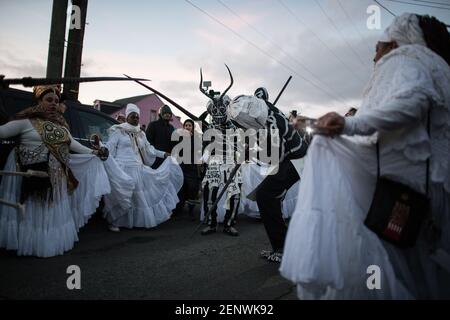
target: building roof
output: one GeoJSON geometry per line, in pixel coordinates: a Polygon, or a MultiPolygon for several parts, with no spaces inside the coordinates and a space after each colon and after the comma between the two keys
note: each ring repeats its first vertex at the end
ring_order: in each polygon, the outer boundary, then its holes
{"type": "Polygon", "coordinates": [[[111,102],[106,101],[102,100],[95,100],[94,103],[94,107],[98,107],[96,108],[109,115],[110,115],[122,109],[123,107],[122,105],[111,102]]]}
{"type": "MultiPolygon", "coordinates": [[[[157,95],[153,94],[147,94],[143,95],[129,97],[116,100],[112,102],[96,100],[96,104],[100,105],[100,110],[114,117],[118,115],[117,114],[125,112],[126,105],[130,103],[137,105],[140,109],[141,112],[140,117],[140,124],[146,124],[157,119],[160,107],[165,104],[157,95]]],[[[173,117],[171,123],[176,129],[182,127],[182,123],[180,117],[173,113],[173,117]]],[[[172,108],[172,112],[177,111],[172,108]]]]}
{"type": "Polygon", "coordinates": [[[147,97],[153,96],[155,94],[145,94],[147,95],[142,95],[125,98],[116,100],[111,103],[118,104],[124,106],[125,106],[129,103],[133,103],[134,104],[137,102],[142,100],[147,97]]]}

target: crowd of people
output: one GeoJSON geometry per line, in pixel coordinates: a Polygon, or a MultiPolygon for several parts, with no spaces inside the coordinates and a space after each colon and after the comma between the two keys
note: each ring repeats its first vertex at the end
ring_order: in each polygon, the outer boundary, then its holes
{"type": "MultiPolygon", "coordinates": [[[[19,136],[19,142],[10,155],[4,170],[10,172],[33,170],[45,173],[45,177],[5,175],[0,186],[0,197],[14,203],[25,204],[25,213],[20,217],[12,206],[0,206],[0,247],[17,251],[18,255],[49,257],[62,254],[73,247],[78,232],[97,208],[103,196],[105,203],[103,213],[111,231],[135,227],[152,228],[168,220],[173,213],[181,214],[187,204],[189,216],[194,220],[194,206],[200,203],[208,225],[200,233],[205,236],[216,232],[221,221],[226,235],[239,236],[235,219],[241,207],[249,206],[252,200],[266,231],[272,248],[259,252],[262,258],[280,264],[280,274],[296,284],[299,299],[387,299],[450,298],[450,157],[450,35],[445,24],[432,17],[406,13],[394,19],[377,44],[374,70],[358,108],[353,107],[343,116],[333,111],[319,118],[308,130],[304,120],[293,114],[288,118],[270,101],[266,88],[258,88],[253,95],[240,95],[232,99],[224,94],[208,102],[207,110],[211,117],[209,128],[219,132],[226,146],[234,144],[228,130],[266,130],[277,133],[277,163],[266,163],[260,159],[247,159],[240,168],[237,161],[242,150],[226,147],[223,154],[204,146],[199,154],[194,146],[202,137],[191,118],[184,122],[181,136],[191,145],[188,154],[181,155],[187,162],[178,163],[171,153],[178,142],[173,140],[174,127],[170,123],[172,112],[168,105],[161,108],[158,120],[149,124],[145,131],[139,124],[140,109],[128,103],[125,113],[118,116],[120,124],[111,126],[109,140],[92,149],[81,145],[73,139],[63,116],[64,109],[59,86],[41,86],[34,89],[35,105],[17,114],[15,119],[0,127],[0,138],[19,136]],[[389,179],[427,197],[429,206],[414,245],[404,248],[369,228],[365,219],[376,203],[374,194],[381,179],[389,179]],[[373,290],[367,286],[367,269],[376,265],[380,271],[380,286],[373,290]],[[225,186],[227,191],[219,202],[218,195],[225,186]],[[294,203],[287,210],[286,199],[294,203]],[[285,219],[292,216],[288,226],[285,219]]],[[[387,227],[400,237],[403,224],[413,212],[403,206],[387,227]]]]}

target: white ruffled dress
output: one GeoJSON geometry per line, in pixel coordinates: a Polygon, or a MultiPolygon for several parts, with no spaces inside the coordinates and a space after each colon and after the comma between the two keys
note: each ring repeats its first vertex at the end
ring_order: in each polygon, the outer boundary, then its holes
{"type": "Polygon", "coordinates": [[[104,212],[108,222],[118,227],[135,228],[133,227],[152,228],[169,219],[172,212],[179,200],[177,194],[183,184],[183,172],[174,158],[169,157],[155,170],[150,167],[156,157],[164,157],[164,152],[156,150],[147,140],[143,131],[132,132],[127,130],[129,124],[112,126],[109,139],[106,144],[114,161],[117,170],[129,176],[133,181],[135,186],[130,203],[125,203],[113,193],[105,197],[105,205],[104,212]]]}
{"type": "MultiPolygon", "coordinates": [[[[377,133],[371,136],[343,136],[332,139],[316,135],[309,148],[299,190],[298,202],[288,229],[280,271],[283,276],[297,284],[298,298],[303,299],[397,299],[450,297],[450,274],[433,260],[428,251],[428,244],[422,235],[413,249],[399,249],[381,240],[363,224],[371,203],[375,187],[377,170],[375,145],[377,133]],[[375,264],[381,272],[381,288],[370,290],[367,284],[371,271],[367,269],[375,264]]],[[[418,191],[425,193],[426,159],[430,156],[430,191],[433,217],[442,229],[442,236],[437,246],[450,254],[450,69],[445,61],[425,47],[417,45],[407,45],[392,51],[377,63],[362,104],[355,118],[346,121],[345,133],[367,135],[376,130],[379,134],[381,175],[406,184],[418,191]],[[431,107],[431,140],[427,133],[426,118],[431,107]]]]}
{"type": "MultiPolygon", "coordinates": [[[[67,180],[64,174],[55,174],[52,198],[48,194],[46,201],[36,200],[30,197],[24,203],[25,208],[23,216],[13,207],[0,205],[0,247],[9,250],[17,250],[17,255],[30,255],[40,257],[49,257],[60,255],[73,248],[74,244],[78,239],[77,232],[85,224],[96,209],[102,196],[111,192],[112,190],[124,200],[130,202],[131,193],[134,187],[133,182],[126,176],[121,175],[114,171],[106,169],[105,163],[92,154],[69,154],[69,166],[78,182],[78,187],[69,195],[67,191],[67,180]],[[110,181],[115,183],[110,185],[110,181]]],[[[0,185],[0,198],[13,203],[19,203],[22,179],[20,176],[4,175],[0,185]]],[[[37,146],[43,143],[41,138],[28,119],[10,122],[6,129],[21,131],[21,143],[25,143],[30,146],[37,146]]],[[[8,158],[4,170],[13,172],[17,170],[15,151],[13,149],[8,158]]],[[[62,167],[58,160],[50,153],[49,158],[49,167],[52,172],[61,171],[62,167]]],[[[78,144],[72,139],[71,148],[79,152],[90,152],[90,150],[78,144]]],[[[45,146],[41,151],[46,154],[48,150],[45,146]]]]}

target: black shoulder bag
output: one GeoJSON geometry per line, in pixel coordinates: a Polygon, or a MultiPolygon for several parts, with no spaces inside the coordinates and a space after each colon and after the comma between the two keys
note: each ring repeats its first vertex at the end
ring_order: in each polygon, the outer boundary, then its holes
{"type": "MultiPolygon", "coordinates": [[[[419,235],[421,226],[428,214],[429,208],[428,188],[429,180],[429,157],[426,162],[426,195],[422,194],[405,185],[380,176],[379,144],[377,143],[376,147],[377,155],[377,183],[375,192],[370,209],[364,223],[368,228],[374,232],[381,238],[401,248],[409,248],[414,246],[419,235]]],[[[430,136],[430,113],[428,113],[427,127],[427,131],[430,136]]]]}

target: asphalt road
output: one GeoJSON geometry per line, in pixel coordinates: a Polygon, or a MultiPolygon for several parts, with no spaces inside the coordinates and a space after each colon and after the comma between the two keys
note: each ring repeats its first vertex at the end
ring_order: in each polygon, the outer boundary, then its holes
{"type": "Polygon", "coordinates": [[[74,249],[61,256],[49,258],[19,257],[12,251],[0,250],[0,299],[172,299],[176,300],[243,299],[295,299],[295,287],[279,275],[278,264],[268,262],[258,256],[259,250],[270,248],[262,222],[240,215],[238,219],[237,227],[240,233],[240,237],[231,237],[220,232],[203,237],[198,233],[191,237],[197,223],[183,215],[171,219],[158,227],[148,230],[143,229],[123,230],[119,233],[113,233],[107,230],[105,221],[96,216],[79,232],[79,241],[75,245],[74,249]],[[69,276],[66,272],[69,265],[78,265],[81,271],[81,290],[68,290],[66,283],[69,276]]]}

